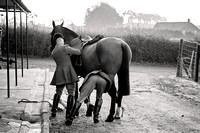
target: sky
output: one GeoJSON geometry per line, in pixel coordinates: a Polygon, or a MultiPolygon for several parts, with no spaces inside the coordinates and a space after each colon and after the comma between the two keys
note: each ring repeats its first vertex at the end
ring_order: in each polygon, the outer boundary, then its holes
{"type": "Polygon", "coordinates": [[[200,25],[200,16],[199,12],[200,12],[199,6],[200,4],[200,0],[22,0],[23,3],[34,13],[38,15],[38,18],[40,22],[46,23],[53,20],[59,20],[63,18],[65,22],[69,23],[72,22],[76,25],[79,26],[84,25],[84,19],[87,9],[101,2],[105,2],[109,4],[111,6],[116,9],[116,10],[121,16],[124,11],[130,10],[136,13],[155,14],[157,14],[163,17],[166,17],[169,22],[183,22],[188,20],[189,18],[192,23],[196,25],[200,25]]]}

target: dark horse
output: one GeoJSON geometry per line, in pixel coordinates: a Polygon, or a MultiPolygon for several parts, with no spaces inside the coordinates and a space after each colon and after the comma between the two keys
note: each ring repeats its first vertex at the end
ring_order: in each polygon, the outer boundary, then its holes
{"type": "MultiPolygon", "coordinates": [[[[121,103],[122,97],[130,94],[129,72],[129,65],[131,61],[132,53],[130,48],[129,45],[122,40],[118,38],[112,37],[106,37],[95,43],[91,45],[87,45],[82,49],[81,56],[82,63],[81,67],[81,71],[76,70],[77,69],[79,69],[75,66],[74,65],[76,71],[78,75],[84,76],[94,70],[100,70],[100,69],[106,73],[110,78],[112,82],[111,88],[108,92],[111,98],[111,103],[110,112],[106,120],[107,122],[111,122],[114,120],[115,108],[115,103],[118,103],[118,107],[121,107],[121,103]],[[118,92],[115,86],[114,80],[114,76],[117,74],[118,76],[118,92]]],[[[55,33],[60,33],[64,36],[65,40],[65,44],[66,43],[70,45],[72,40],[78,37],[78,35],[74,32],[67,28],[63,27],[63,23],[60,25],[56,26],[54,20],[53,22],[53,29],[51,33],[51,51],[55,46],[55,41],[53,37],[55,33]]],[[[74,62],[73,59],[72,57],[72,62],[74,62]]]]}

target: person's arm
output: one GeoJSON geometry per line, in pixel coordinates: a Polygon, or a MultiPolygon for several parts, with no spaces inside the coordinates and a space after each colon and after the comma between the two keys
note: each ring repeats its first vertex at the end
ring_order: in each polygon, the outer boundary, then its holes
{"type": "Polygon", "coordinates": [[[79,49],[76,49],[69,46],[66,46],[65,49],[68,55],[69,54],[74,55],[72,54],[76,55],[80,55],[81,53],[79,49]]]}

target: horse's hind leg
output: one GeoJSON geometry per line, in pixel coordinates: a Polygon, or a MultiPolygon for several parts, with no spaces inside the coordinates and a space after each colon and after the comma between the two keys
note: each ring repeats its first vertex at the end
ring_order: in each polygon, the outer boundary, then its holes
{"type": "Polygon", "coordinates": [[[114,82],[113,82],[111,87],[109,91],[108,92],[109,96],[110,94],[111,100],[110,112],[106,120],[106,122],[113,122],[114,118],[115,110],[116,96],[116,88],[114,82]]]}
{"type": "Polygon", "coordinates": [[[117,105],[118,105],[116,110],[115,119],[120,119],[120,117],[123,117],[123,110],[124,112],[123,107],[121,107],[122,100],[123,96],[119,94],[118,93],[117,100],[117,105]],[[122,113],[121,111],[122,109],[122,113]]]}

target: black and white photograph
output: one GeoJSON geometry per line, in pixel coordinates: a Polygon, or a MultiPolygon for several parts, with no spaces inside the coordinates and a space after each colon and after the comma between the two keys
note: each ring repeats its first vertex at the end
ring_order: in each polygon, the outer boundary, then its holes
{"type": "Polygon", "coordinates": [[[200,133],[200,59],[200,29],[199,0],[78,0],[0,0],[0,133],[200,133]]]}

